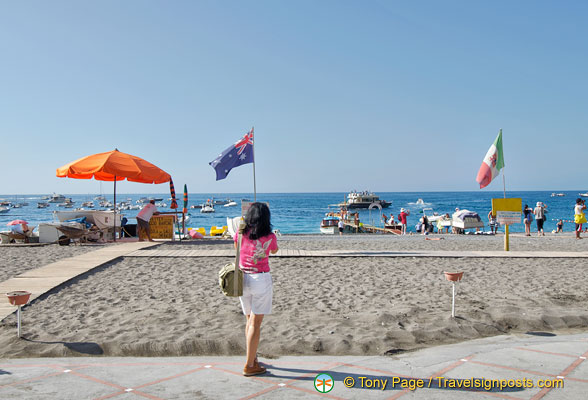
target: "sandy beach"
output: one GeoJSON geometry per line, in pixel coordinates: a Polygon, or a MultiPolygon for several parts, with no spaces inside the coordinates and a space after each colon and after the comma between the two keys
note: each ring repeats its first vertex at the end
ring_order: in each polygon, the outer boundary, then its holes
{"type": "MultiPolygon", "coordinates": [[[[529,331],[569,332],[588,328],[586,260],[581,258],[551,259],[517,258],[443,258],[433,257],[275,258],[271,262],[274,290],[274,312],[264,320],[260,353],[267,357],[296,354],[361,355],[389,354],[442,344],[507,333],[524,333],[529,331]],[[451,284],[443,278],[444,271],[465,271],[463,281],[458,284],[455,319],[451,318],[451,284]]],[[[112,262],[43,296],[23,310],[24,340],[19,340],[15,333],[16,318],[12,315],[0,323],[0,357],[101,355],[115,356],[210,355],[244,354],[244,319],[237,300],[223,297],[217,286],[217,271],[229,258],[129,258],[112,262]]],[[[442,235],[443,240],[430,241],[419,235],[402,237],[359,235],[337,236],[285,235],[279,238],[280,248],[313,250],[322,249],[402,250],[417,249],[440,250],[502,250],[503,236],[442,235]]],[[[54,248],[49,247],[0,249],[2,255],[1,274],[9,277],[25,271],[12,269],[15,260],[29,260],[29,265],[93,250],[90,246],[54,248]]],[[[510,249],[534,251],[588,251],[588,240],[575,241],[571,235],[556,236],[548,234],[544,237],[513,235],[510,249]]],[[[231,249],[232,243],[224,239],[160,245],[167,250],[179,245],[207,249],[231,249]]]]}

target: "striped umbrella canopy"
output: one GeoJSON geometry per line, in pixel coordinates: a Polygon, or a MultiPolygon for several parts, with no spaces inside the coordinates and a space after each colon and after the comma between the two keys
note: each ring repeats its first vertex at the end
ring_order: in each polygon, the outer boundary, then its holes
{"type": "Polygon", "coordinates": [[[176,196],[175,189],[172,178],[170,176],[169,185],[170,185],[171,203],[170,208],[173,209],[177,209],[178,207],[178,205],[176,200],[176,196]]]}
{"type": "Polygon", "coordinates": [[[186,183],[184,186],[183,203],[183,213],[186,214],[187,214],[188,200],[188,191],[186,183]]]}

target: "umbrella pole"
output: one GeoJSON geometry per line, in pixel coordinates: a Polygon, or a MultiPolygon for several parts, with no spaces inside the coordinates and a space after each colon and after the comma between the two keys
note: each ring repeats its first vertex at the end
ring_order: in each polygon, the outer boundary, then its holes
{"type": "Polygon", "coordinates": [[[113,226],[114,228],[113,233],[113,238],[115,243],[116,241],[116,178],[117,178],[115,174],[114,179],[114,209],[113,207],[114,213],[113,226]]]}

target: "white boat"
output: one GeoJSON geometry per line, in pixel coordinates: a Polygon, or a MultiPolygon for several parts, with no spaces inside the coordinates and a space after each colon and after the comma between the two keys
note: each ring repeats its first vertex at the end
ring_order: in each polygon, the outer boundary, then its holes
{"type": "Polygon", "coordinates": [[[579,196],[584,197],[588,197],[588,192],[584,193],[579,193],[579,196]]]}
{"type": "Polygon", "coordinates": [[[62,203],[66,201],[66,197],[60,194],[56,194],[54,193],[48,201],[50,203],[62,203]]]}
{"type": "Polygon", "coordinates": [[[478,214],[472,211],[463,209],[455,212],[452,216],[452,226],[458,228],[463,229],[484,228],[484,223],[478,214]]]}
{"type": "Polygon", "coordinates": [[[563,193],[551,193],[551,197],[563,197],[566,195],[563,193]]]}
{"type": "Polygon", "coordinates": [[[214,206],[211,204],[204,204],[200,210],[201,213],[214,213],[215,211],[214,206]]]}
{"type": "Polygon", "coordinates": [[[358,192],[354,191],[348,194],[346,202],[337,205],[340,207],[345,207],[349,209],[362,208],[367,208],[374,203],[379,204],[383,208],[388,208],[392,203],[378,198],[380,197],[369,191],[358,192]]]}
{"type": "MultiPolygon", "coordinates": [[[[72,219],[86,217],[87,222],[94,224],[100,229],[112,228],[114,220],[114,213],[111,211],[85,210],[75,210],[73,211],[54,211],[53,213],[55,218],[62,222],[72,219]]],[[[116,215],[116,226],[120,227],[122,216],[119,212],[116,215]]]]}
{"type": "Polygon", "coordinates": [[[230,201],[229,203],[225,204],[224,203],[224,207],[233,207],[238,205],[238,203],[234,201],[230,201]]]}
{"type": "Polygon", "coordinates": [[[8,207],[0,207],[0,213],[6,213],[10,211],[10,208],[8,207]]]}
{"type": "Polygon", "coordinates": [[[86,201],[88,202],[83,202],[81,205],[81,207],[90,208],[94,208],[95,206],[93,201],[86,201]]]}
{"type": "Polygon", "coordinates": [[[327,214],[322,220],[320,226],[320,232],[323,234],[335,234],[339,231],[338,230],[339,217],[331,215],[330,216],[328,212],[327,214]]]}
{"type": "Polygon", "coordinates": [[[47,202],[38,202],[37,204],[37,208],[46,208],[50,206],[51,205],[47,202]]]}

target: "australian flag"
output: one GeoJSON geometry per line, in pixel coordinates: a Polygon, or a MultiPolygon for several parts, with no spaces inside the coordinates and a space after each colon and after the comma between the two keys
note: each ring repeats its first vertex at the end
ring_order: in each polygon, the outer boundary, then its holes
{"type": "Polygon", "coordinates": [[[216,159],[209,163],[216,170],[216,180],[218,181],[227,177],[232,168],[234,168],[244,164],[252,163],[254,162],[253,149],[253,127],[244,137],[222,152],[216,159]]]}

